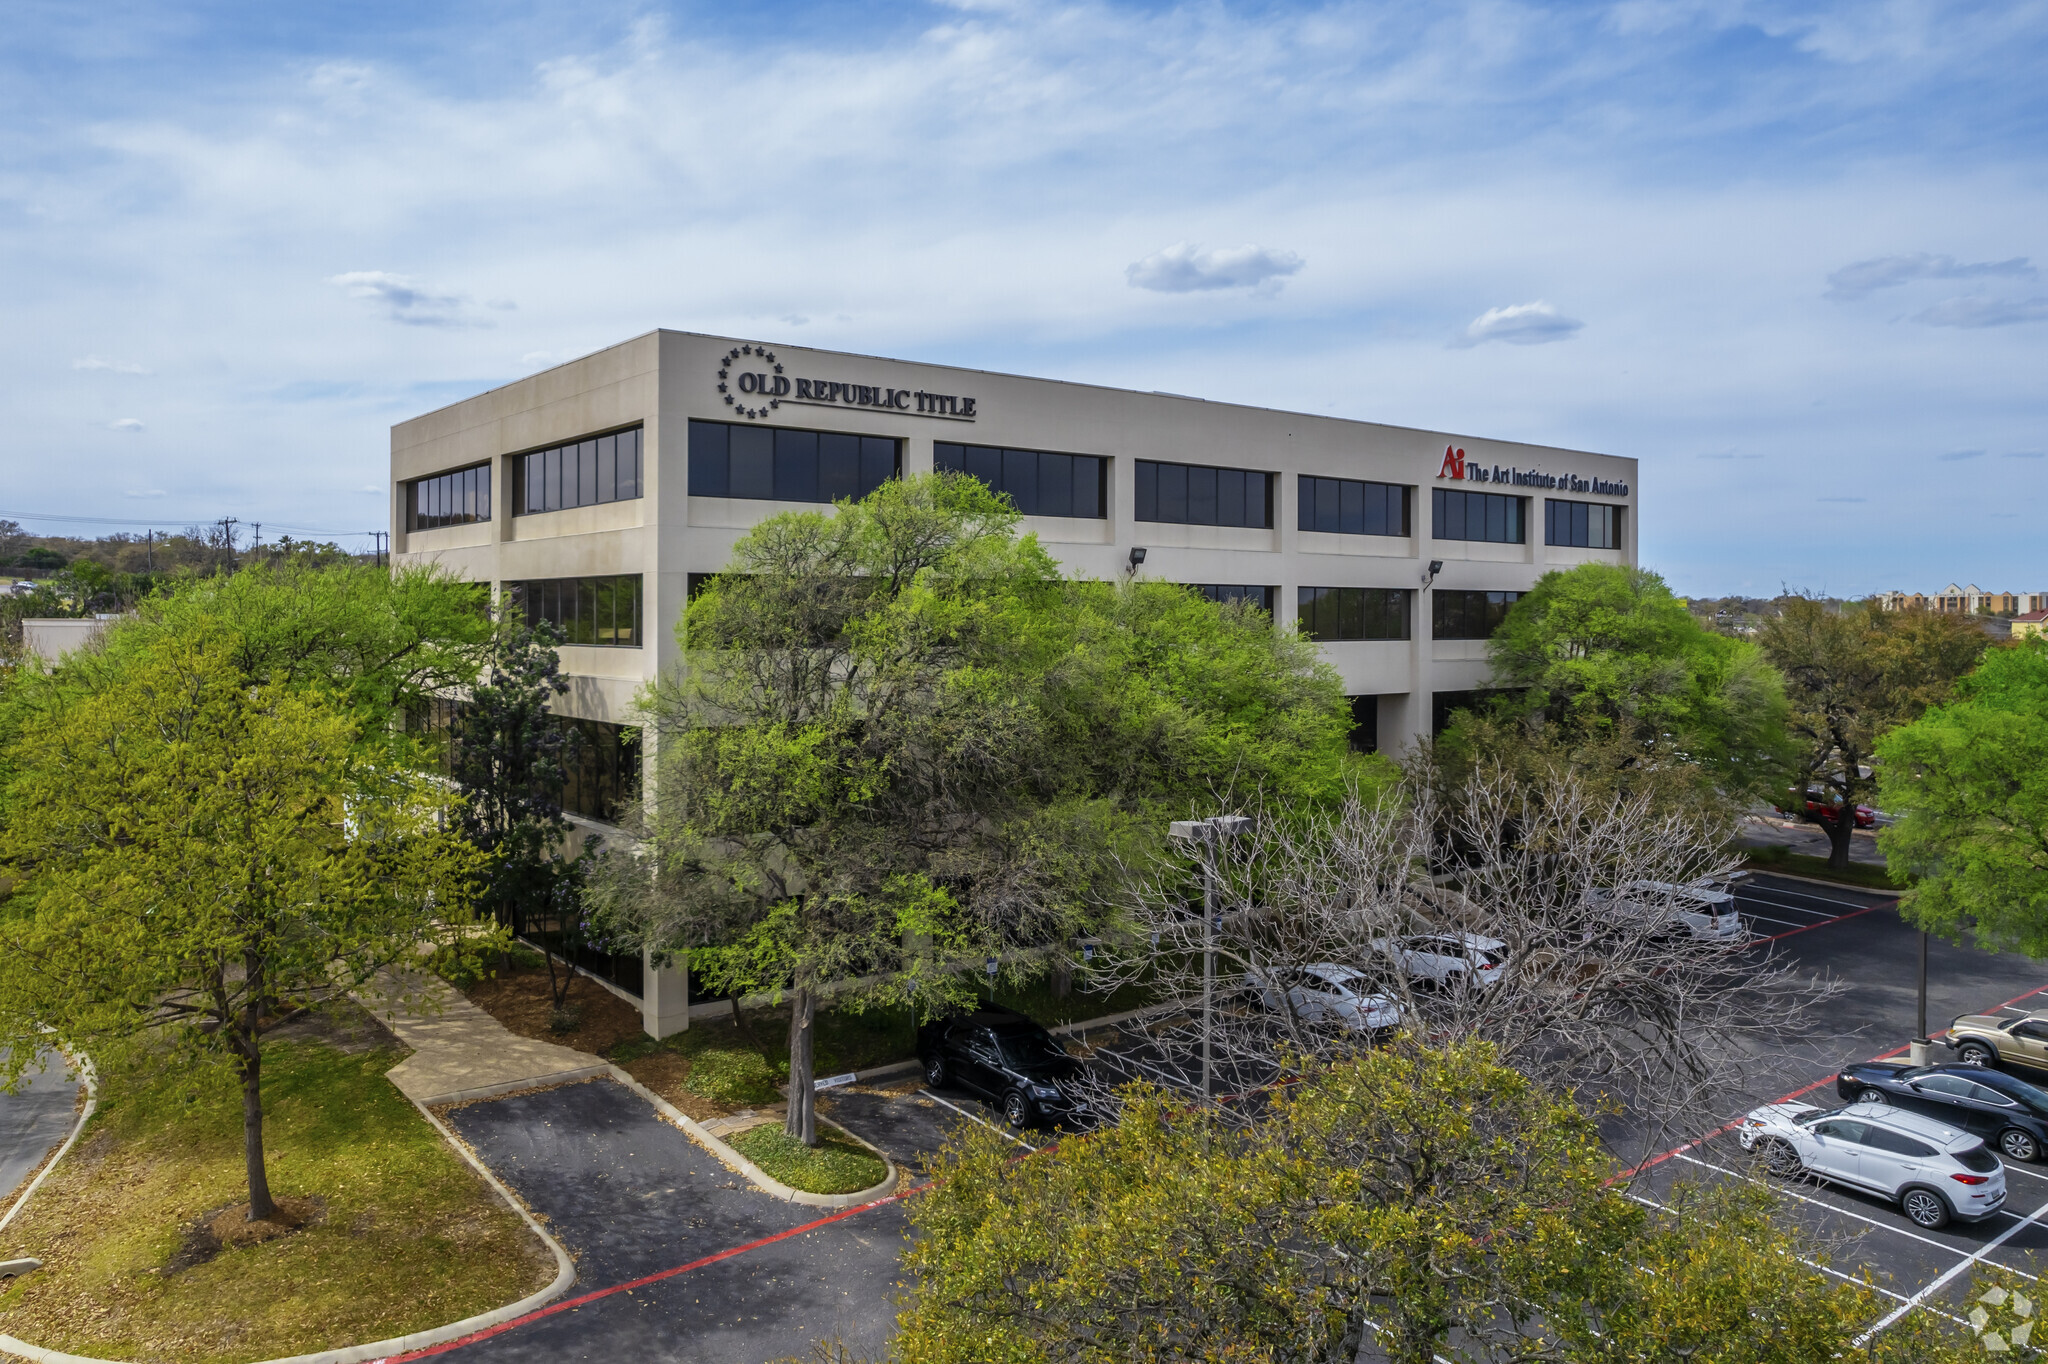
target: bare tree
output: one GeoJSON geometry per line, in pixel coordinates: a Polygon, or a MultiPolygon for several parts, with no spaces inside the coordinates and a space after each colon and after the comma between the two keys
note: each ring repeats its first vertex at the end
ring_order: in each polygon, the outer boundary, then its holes
{"type": "Polygon", "coordinates": [[[1429,783],[1411,780],[1373,800],[1355,796],[1331,814],[1254,807],[1247,836],[1214,843],[1214,908],[1204,915],[1200,868],[1190,858],[1132,871],[1125,939],[1101,955],[1092,988],[1146,980],[1176,1003],[1151,1026],[1151,1044],[1098,1055],[1105,1081],[1144,1077],[1201,1094],[1201,1036],[1210,1037],[1213,1095],[1252,1089],[1307,1061],[1332,1059],[1401,1034],[1438,1046],[1483,1036],[1506,1062],[1549,1085],[1625,1105],[1635,1137],[1653,1142],[1728,1099],[1753,1039],[1813,1032],[1817,1006],[1840,987],[1794,969],[1767,947],[1697,938],[1678,912],[1692,902],[1688,891],[1729,877],[1728,830],[1653,809],[1648,795],[1594,790],[1567,771],[1533,784],[1482,767],[1439,798],[1429,783]],[[1373,1012],[1316,1010],[1286,988],[1304,966],[1355,968],[1354,993],[1400,1007],[1399,1029],[1373,1029],[1373,1012]],[[1474,953],[1469,937],[1497,940],[1498,973],[1459,968],[1437,980],[1406,953],[1419,939],[1439,935],[1450,956],[1474,953]],[[1215,1008],[1201,1008],[1205,952],[1214,952],[1215,1008]]]}

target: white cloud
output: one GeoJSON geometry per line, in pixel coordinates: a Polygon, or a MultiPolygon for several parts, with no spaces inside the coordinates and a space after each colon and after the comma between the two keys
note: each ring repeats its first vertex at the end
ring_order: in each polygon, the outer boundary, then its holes
{"type": "Polygon", "coordinates": [[[109,360],[93,354],[75,359],[72,363],[73,370],[92,372],[105,372],[128,375],[147,375],[151,373],[149,369],[137,363],[109,360]]]}
{"type": "Polygon", "coordinates": [[[1913,320],[1927,325],[1974,329],[2048,320],[2048,296],[2021,300],[2005,300],[1971,296],[1945,300],[1915,315],[1913,320]]]}
{"type": "Polygon", "coordinates": [[[1924,279],[1940,280],[1985,277],[2034,277],[2038,273],[2027,258],[2019,257],[1993,262],[1960,263],[1953,256],[1916,253],[1864,260],[1838,269],[1829,276],[1826,297],[1838,301],[1861,299],[1872,292],[1924,279]]]}
{"type": "Polygon", "coordinates": [[[151,499],[162,498],[168,495],[167,491],[162,489],[144,489],[140,490],[127,490],[123,495],[128,498],[143,499],[151,499]]]}
{"type": "Polygon", "coordinates": [[[131,417],[118,419],[108,423],[108,429],[119,432],[130,433],[139,433],[146,429],[144,424],[141,420],[131,417]]]}
{"type": "MultiPolygon", "coordinates": [[[[419,283],[410,277],[383,271],[351,271],[329,277],[328,282],[347,289],[352,297],[382,304],[389,319],[406,325],[444,327],[491,326],[491,321],[470,316],[471,305],[468,298],[460,294],[440,292],[419,283]]],[[[489,306],[494,309],[512,309],[517,305],[505,300],[495,300],[489,306]]]]}
{"type": "Polygon", "coordinates": [[[1182,241],[1154,253],[1126,267],[1127,283],[1133,288],[1172,293],[1266,286],[1277,291],[1280,279],[1297,273],[1305,263],[1295,252],[1267,248],[1251,244],[1225,248],[1206,248],[1182,241]]]}
{"type": "Polygon", "coordinates": [[[1568,339],[1583,328],[1583,322],[1563,315],[1549,302],[1539,301],[1489,309],[1473,320],[1453,345],[1464,349],[1491,341],[1500,341],[1520,345],[1534,345],[1568,339]]]}

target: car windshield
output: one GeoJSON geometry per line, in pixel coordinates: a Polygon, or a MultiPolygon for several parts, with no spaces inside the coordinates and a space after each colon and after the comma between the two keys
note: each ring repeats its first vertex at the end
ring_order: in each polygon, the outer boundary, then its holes
{"type": "Polygon", "coordinates": [[[1021,1070],[1033,1069],[1055,1059],[1065,1059],[1067,1054],[1050,1036],[1042,1032],[999,1033],[997,1039],[1006,1062],[1014,1068],[1021,1070]]]}

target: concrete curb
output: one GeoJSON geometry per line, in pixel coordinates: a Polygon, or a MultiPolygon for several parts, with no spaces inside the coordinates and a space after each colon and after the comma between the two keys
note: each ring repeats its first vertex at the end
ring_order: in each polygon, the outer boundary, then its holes
{"type": "Polygon", "coordinates": [[[884,1161],[888,1171],[886,1179],[869,1189],[838,1195],[815,1194],[795,1189],[771,1177],[738,1151],[616,1066],[612,1066],[612,1078],[647,1101],[722,1162],[767,1194],[791,1203],[826,1209],[843,1209],[870,1202],[893,1193],[901,1181],[901,1171],[887,1155],[858,1135],[833,1123],[834,1128],[875,1153],[884,1161]]]}
{"type": "MultiPolygon", "coordinates": [[[[540,1224],[534,1216],[453,1132],[416,1099],[412,1100],[424,1118],[553,1253],[558,1267],[555,1279],[546,1287],[511,1304],[446,1325],[385,1340],[256,1362],[260,1364],[359,1364],[450,1341],[522,1316],[561,1295],[576,1281],[575,1264],[567,1252],[540,1224]]],[[[39,1364],[122,1364],[112,1361],[48,1350],[0,1333],[0,1352],[32,1360],[39,1364]]],[[[15,1209],[26,1202],[26,1193],[15,1209]]]]}
{"type": "Polygon", "coordinates": [[[4,1230],[22,1210],[39,1187],[76,1142],[97,1106],[97,1089],[96,1076],[89,1058],[80,1058],[78,1062],[81,1083],[86,1086],[88,1097],[71,1131],[64,1141],[44,1163],[0,1220],[0,1232],[4,1230]]]}

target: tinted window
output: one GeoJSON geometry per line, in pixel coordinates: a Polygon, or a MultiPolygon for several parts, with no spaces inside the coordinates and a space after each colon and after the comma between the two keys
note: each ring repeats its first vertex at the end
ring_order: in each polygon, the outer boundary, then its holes
{"type": "Polygon", "coordinates": [[[1526,499],[1509,495],[1442,489],[1433,489],[1433,536],[1438,539],[1525,543],[1523,520],[1526,499]]]}
{"type": "Polygon", "coordinates": [[[515,512],[525,514],[639,498],[642,493],[642,431],[638,427],[522,455],[516,459],[515,512]]]}
{"type": "Polygon", "coordinates": [[[486,464],[414,481],[407,485],[408,530],[422,530],[451,525],[483,522],[491,520],[491,466],[486,464]]]}
{"type": "Polygon", "coordinates": [[[696,496],[820,503],[862,498],[899,471],[900,443],[896,439],[692,420],[689,425],[689,494],[696,496]]]}
{"type": "Polygon", "coordinates": [[[962,445],[948,442],[934,442],[934,469],[967,473],[1009,497],[1021,515],[1102,519],[1104,512],[1103,486],[1109,461],[1105,457],[962,445]]]}
{"type": "Polygon", "coordinates": [[[1188,584],[1191,588],[1209,600],[1221,604],[1244,603],[1260,607],[1270,614],[1274,612],[1277,589],[1271,586],[1210,584],[1188,584]]]}
{"type": "Polygon", "coordinates": [[[1812,1130],[1817,1134],[1843,1141],[1861,1144],[1865,1142],[1868,1130],[1867,1125],[1859,1121],[1843,1119],[1833,1119],[1828,1121],[1816,1124],[1812,1130]]]}
{"type": "Polygon", "coordinates": [[[1135,463],[1134,519],[1139,521],[1271,528],[1270,500],[1271,473],[1140,460],[1135,463]]]}
{"type": "Polygon", "coordinates": [[[1319,640],[1404,640],[1410,637],[1409,616],[1412,593],[1406,589],[1341,588],[1302,587],[1298,589],[1297,624],[1302,635],[1319,640]]]}
{"type": "Polygon", "coordinates": [[[997,1033],[997,1040],[1007,1063],[1014,1068],[1024,1071],[1039,1068],[1050,1062],[1066,1059],[1067,1054],[1049,1035],[1037,1032],[997,1033]]]}
{"type": "Polygon", "coordinates": [[[1973,1090],[1977,1088],[1972,1082],[1957,1076],[1938,1074],[1921,1077],[1916,1083],[1920,1091],[1944,1096],[1960,1098],[1970,1097],[1973,1090]]]}
{"type": "Polygon", "coordinates": [[[1432,593],[1433,638],[1445,640],[1461,639],[1480,640],[1490,638],[1504,621],[1509,608],[1522,594],[1518,592],[1451,589],[1435,589],[1432,593]]]}
{"type": "Polygon", "coordinates": [[[2048,1091],[2011,1076],[1999,1076],[1992,1084],[1998,1091],[2018,1100],[2038,1113],[2048,1113],[2048,1091]]]}
{"type": "Polygon", "coordinates": [[[642,642],[641,574],[578,578],[518,581],[505,583],[506,593],[522,606],[529,626],[545,621],[560,631],[565,643],[593,647],[639,647],[642,642]]]}
{"type": "Polygon", "coordinates": [[[2010,1031],[2013,1036],[2039,1041],[2048,1041],[2048,1024],[2039,1021],[2027,1020],[2016,1025],[2010,1031]]]}
{"type": "Polygon", "coordinates": [[[1864,1144],[1878,1150],[1907,1156],[1928,1157],[1936,1153],[1934,1147],[1920,1140],[1872,1124],[1867,1130],[1864,1139],[1864,1144]]]}
{"type": "Polygon", "coordinates": [[[1970,1147],[1949,1153],[1967,1169],[1979,1173],[1987,1173],[1997,1170],[2001,1163],[1981,1142],[1970,1147]]]}
{"type": "Polygon", "coordinates": [[[1298,529],[1345,534],[1399,536],[1409,535],[1409,488],[1400,485],[1303,475],[1298,480],[1298,529]]]}
{"type": "Polygon", "coordinates": [[[1622,508],[1610,505],[1554,499],[1546,499],[1546,544],[1551,545],[1611,549],[1620,548],[1622,508]]]}

